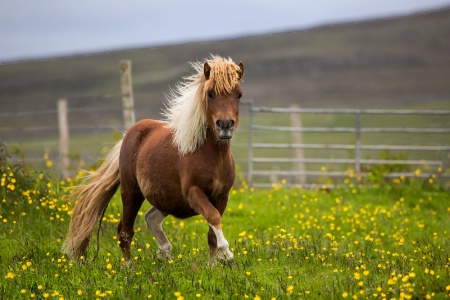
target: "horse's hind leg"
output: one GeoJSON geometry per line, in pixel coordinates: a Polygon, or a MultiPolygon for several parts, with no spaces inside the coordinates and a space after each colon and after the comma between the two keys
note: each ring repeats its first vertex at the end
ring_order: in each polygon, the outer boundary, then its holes
{"type": "Polygon", "coordinates": [[[158,245],[159,249],[158,254],[159,258],[164,259],[171,259],[172,246],[170,242],[167,238],[163,230],[162,226],[164,218],[167,216],[154,207],[153,207],[148,211],[146,212],[145,217],[146,222],[148,227],[154,236],[158,245]]]}
{"type": "Polygon", "coordinates": [[[121,220],[118,227],[118,232],[120,245],[125,263],[128,267],[131,263],[131,256],[130,247],[134,233],[134,225],[136,217],[143,202],[144,198],[142,194],[139,190],[131,191],[127,189],[122,185],[121,193],[123,206],[123,211],[122,215],[121,220]]]}

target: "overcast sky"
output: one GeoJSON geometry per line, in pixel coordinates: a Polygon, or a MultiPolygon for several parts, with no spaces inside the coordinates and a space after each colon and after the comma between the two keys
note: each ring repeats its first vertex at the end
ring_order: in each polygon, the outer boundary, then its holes
{"type": "Polygon", "coordinates": [[[450,7],[450,0],[276,0],[267,1],[246,0],[216,1],[186,0],[182,1],[162,0],[83,0],[76,1],[61,0],[0,0],[0,63],[30,59],[37,59],[78,54],[87,54],[122,49],[128,49],[211,40],[221,40],[252,35],[261,35],[285,31],[292,31],[324,25],[346,22],[352,22],[376,18],[385,18],[450,7]]]}

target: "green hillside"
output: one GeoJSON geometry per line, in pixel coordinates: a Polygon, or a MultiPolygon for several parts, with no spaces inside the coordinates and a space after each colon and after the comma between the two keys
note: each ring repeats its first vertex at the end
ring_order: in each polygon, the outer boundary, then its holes
{"type": "MultiPolygon", "coordinates": [[[[450,38],[450,9],[395,19],[373,21],[325,27],[310,30],[231,40],[221,42],[201,43],[123,51],[40,61],[31,61],[0,65],[0,100],[2,112],[27,111],[38,109],[55,109],[55,99],[62,97],[74,98],[71,102],[72,107],[91,105],[94,99],[81,97],[120,93],[118,64],[120,59],[132,59],[133,65],[135,96],[138,118],[154,117],[161,111],[164,95],[179,79],[191,70],[188,62],[202,59],[210,53],[217,53],[224,56],[230,56],[236,61],[242,60],[245,64],[245,97],[254,99],[258,105],[285,106],[295,102],[304,107],[398,108],[450,108],[450,38]]],[[[107,99],[93,105],[97,106],[110,105],[118,99],[107,99]]]]}

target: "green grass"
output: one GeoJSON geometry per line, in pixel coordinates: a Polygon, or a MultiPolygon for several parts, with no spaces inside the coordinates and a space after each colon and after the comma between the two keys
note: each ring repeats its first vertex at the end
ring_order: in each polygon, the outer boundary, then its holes
{"type": "Polygon", "coordinates": [[[180,221],[168,216],[163,227],[174,247],[172,260],[167,262],[156,259],[157,246],[146,226],[142,215],[151,206],[145,203],[135,225],[136,234],[132,248],[133,261],[132,268],[122,266],[120,249],[117,244],[116,229],[121,210],[120,197],[116,195],[107,209],[101,232],[99,258],[93,262],[89,261],[96,247],[91,247],[87,261],[81,264],[68,260],[60,251],[72,207],[65,199],[66,188],[74,184],[73,179],[58,183],[41,172],[25,171],[2,161],[0,176],[0,299],[27,299],[32,297],[40,299],[142,299],[150,297],[154,299],[310,299],[372,298],[421,299],[427,298],[440,299],[450,297],[450,200],[449,193],[434,185],[422,186],[419,182],[398,180],[388,185],[380,185],[364,188],[357,181],[347,180],[347,187],[330,191],[289,189],[281,183],[268,190],[249,189],[243,181],[231,193],[229,204],[223,219],[223,229],[237,260],[234,265],[208,265],[207,224],[200,216],[180,221]]]}
{"type": "MultiPolygon", "coordinates": [[[[78,167],[89,166],[96,163],[98,159],[104,157],[111,147],[123,136],[119,131],[114,131],[109,133],[96,132],[92,132],[88,134],[84,134],[70,135],[69,147],[70,169],[71,173],[76,174],[78,167]]],[[[42,169],[46,163],[43,156],[47,155],[52,162],[55,171],[58,172],[59,152],[59,141],[57,136],[48,136],[46,137],[38,137],[11,141],[7,144],[8,148],[8,152],[12,154],[15,159],[25,161],[26,164],[34,168],[42,169]]]]}

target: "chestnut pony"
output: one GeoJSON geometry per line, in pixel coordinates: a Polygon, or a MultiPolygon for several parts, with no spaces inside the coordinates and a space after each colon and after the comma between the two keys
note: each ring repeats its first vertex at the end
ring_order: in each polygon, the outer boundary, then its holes
{"type": "Polygon", "coordinates": [[[230,140],[239,121],[239,105],[242,92],[239,83],[243,75],[244,69],[242,63],[236,64],[230,59],[212,55],[203,62],[191,63],[196,72],[179,84],[169,97],[165,113],[166,121],[142,120],[133,125],[127,132],[122,140],[113,147],[98,170],[88,175],[83,185],[77,187],[70,197],[76,202],[63,248],[67,255],[75,259],[85,256],[93,230],[101,219],[112,197],[120,186],[123,208],[123,212],[118,228],[118,235],[124,260],[129,265],[131,261],[130,246],[134,233],[133,229],[136,217],[145,198],[149,201],[153,207],[145,214],[145,220],[159,247],[158,255],[163,258],[171,258],[172,246],[162,228],[164,218],[169,214],[177,218],[186,218],[200,214],[205,218],[209,225],[208,240],[210,259],[233,260],[234,256],[230,250],[221,228],[221,219],[227,205],[229,192],[235,180],[235,167],[231,149],[230,140]]]}

